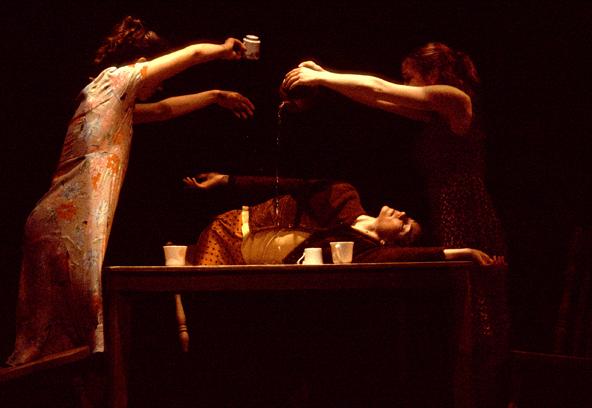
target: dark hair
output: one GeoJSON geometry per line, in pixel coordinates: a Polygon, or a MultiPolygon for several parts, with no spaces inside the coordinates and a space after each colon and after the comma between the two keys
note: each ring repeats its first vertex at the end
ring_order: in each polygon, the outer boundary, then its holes
{"type": "Polygon", "coordinates": [[[93,63],[101,69],[111,66],[119,66],[131,63],[142,57],[149,59],[161,53],[165,50],[165,42],[153,31],[146,29],[141,19],[127,16],[114,27],[110,35],[106,37],[96,53],[93,63]]]}
{"type": "Polygon", "coordinates": [[[434,42],[425,45],[411,52],[404,60],[402,64],[403,69],[408,66],[426,78],[436,73],[436,83],[457,87],[466,93],[472,98],[476,95],[480,82],[479,76],[475,66],[471,58],[464,52],[455,50],[442,43],[434,42]]]}

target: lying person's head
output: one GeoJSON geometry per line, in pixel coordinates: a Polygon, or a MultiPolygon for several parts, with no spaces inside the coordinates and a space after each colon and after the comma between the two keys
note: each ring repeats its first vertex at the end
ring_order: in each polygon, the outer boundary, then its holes
{"type": "Polygon", "coordinates": [[[402,211],[397,210],[387,206],[383,206],[379,214],[370,228],[377,234],[379,238],[387,243],[404,246],[408,246],[417,241],[421,233],[421,228],[418,223],[402,211]]]}

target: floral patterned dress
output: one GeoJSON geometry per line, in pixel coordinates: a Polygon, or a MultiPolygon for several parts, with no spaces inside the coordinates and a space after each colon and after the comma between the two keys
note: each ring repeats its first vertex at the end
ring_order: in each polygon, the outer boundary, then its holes
{"type": "Polygon", "coordinates": [[[60,159],[49,190],[41,199],[28,217],[25,228],[17,312],[17,332],[15,348],[7,363],[13,365],[26,363],[46,355],[89,344],[93,351],[103,351],[103,326],[101,284],[101,268],[120,190],[127,166],[132,135],[132,118],[136,95],[143,77],[142,63],[118,68],[108,68],[84,88],[79,96],[80,103],[69,125],[60,159]]]}

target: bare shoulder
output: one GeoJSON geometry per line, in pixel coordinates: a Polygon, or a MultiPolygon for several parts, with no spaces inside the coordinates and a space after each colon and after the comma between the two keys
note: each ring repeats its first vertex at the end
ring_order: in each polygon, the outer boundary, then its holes
{"type": "Polygon", "coordinates": [[[469,95],[461,90],[455,87],[447,85],[434,85],[425,87],[426,94],[431,102],[435,111],[439,113],[446,121],[449,125],[451,129],[455,134],[462,135],[466,134],[470,129],[473,117],[472,101],[469,95]]]}

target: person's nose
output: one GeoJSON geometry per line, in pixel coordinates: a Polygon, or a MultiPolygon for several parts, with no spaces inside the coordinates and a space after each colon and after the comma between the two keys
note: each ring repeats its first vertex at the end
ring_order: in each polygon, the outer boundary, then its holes
{"type": "Polygon", "coordinates": [[[401,218],[402,218],[407,214],[403,211],[401,211],[395,210],[395,216],[400,219],[401,218]]]}

